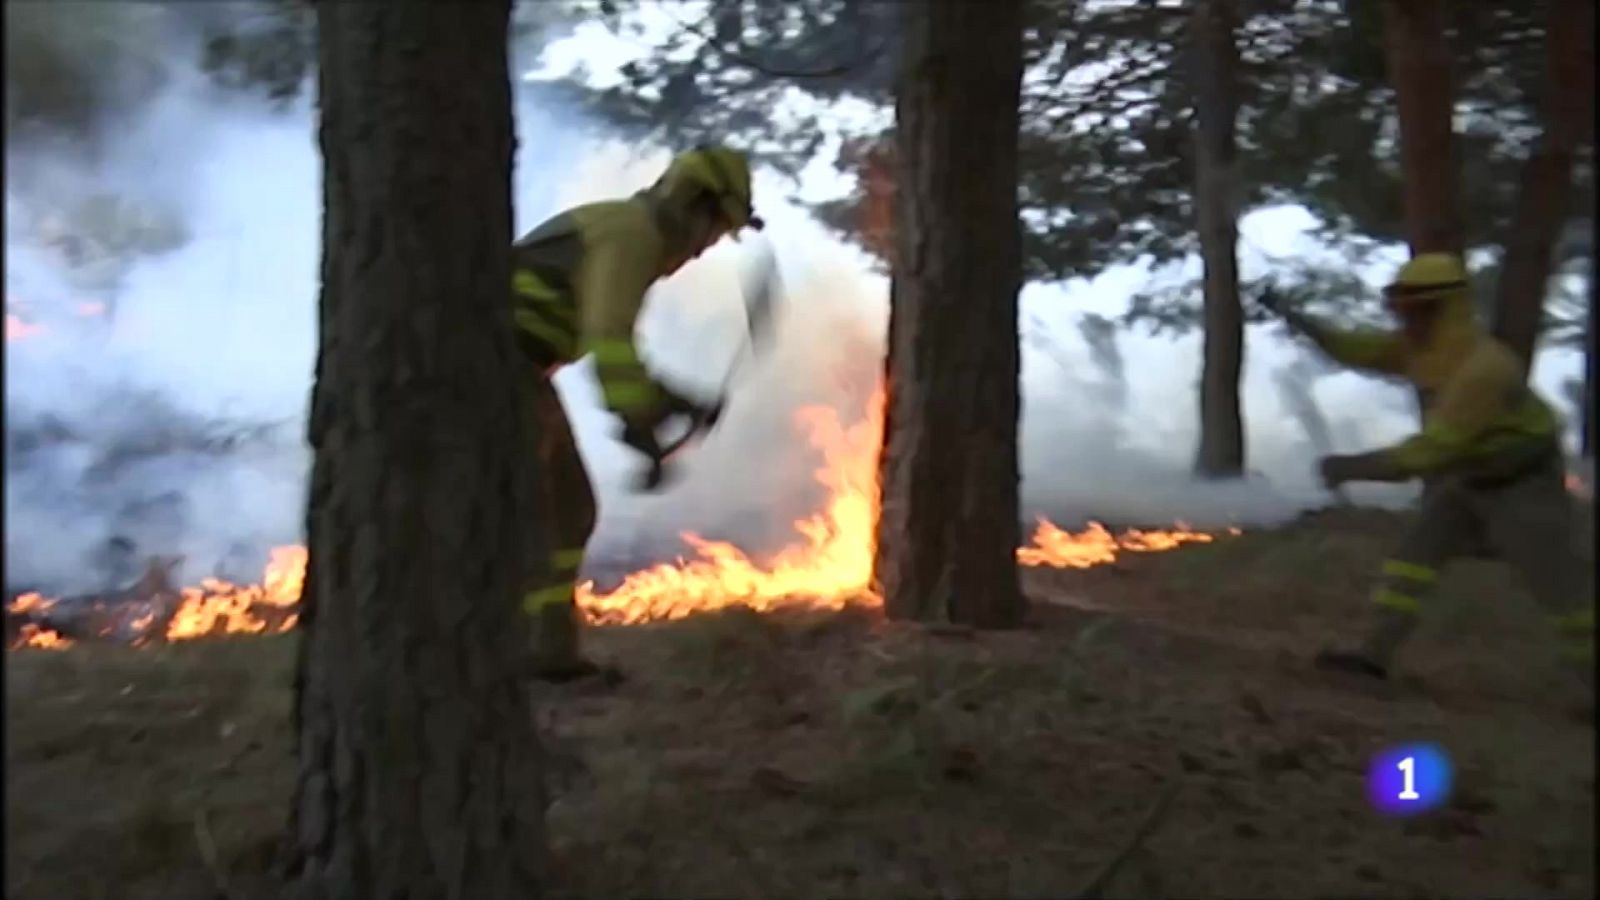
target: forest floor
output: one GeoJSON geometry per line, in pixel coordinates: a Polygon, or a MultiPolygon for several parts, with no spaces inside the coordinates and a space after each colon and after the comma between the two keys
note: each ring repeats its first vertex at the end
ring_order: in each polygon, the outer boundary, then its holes
{"type": "MultiPolygon", "coordinates": [[[[1453,568],[1394,685],[1374,688],[1312,670],[1305,660],[1323,640],[1360,631],[1370,578],[1401,521],[1391,513],[1347,511],[1087,571],[1024,572],[1035,603],[1031,628],[982,635],[885,624],[874,614],[715,614],[667,624],[593,631],[595,653],[627,671],[621,686],[581,685],[546,691],[541,713],[551,740],[550,862],[555,896],[1065,896],[1085,886],[1162,799],[1164,815],[1107,886],[1104,896],[1595,896],[1594,726],[1572,713],[1582,691],[1558,670],[1537,612],[1502,567],[1476,561],[1453,568]],[[1435,741],[1456,763],[1456,789],[1448,806],[1407,820],[1386,819],[1369,809],[1363,781],[1371,754],[1388,744],[1435,741]]],[[[147,650],[95,647],[7,653],[7,898],[217,898],[216,872],[225,872],[233,897],[266,896],[290,787],[289,681],[293,636],[184,644],[147,650]]]]}

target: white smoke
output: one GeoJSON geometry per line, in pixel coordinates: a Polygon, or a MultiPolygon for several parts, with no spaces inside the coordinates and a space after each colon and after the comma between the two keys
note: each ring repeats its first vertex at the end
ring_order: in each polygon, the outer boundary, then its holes
{"type": "MultiPolygon", "coordinates": [[[[104,589],[108,540],[131,538],[137,554],[184,553],[183,578],[256,573],[268,547],[300,540],[308,456],[302,430],[314,356],[320,229],[320,164],[310,99],[285,110],[216,90],[189,70],[126,121],[95,162],[24,146],[7,147],[6,302],[47,330],[7,344],[6,582],[63,592],[104,589]],[[164,221],[171,248],[142,255],[110,288],[88,286],[41,232],[41,223],[66,205],[101,193],[129,199],[164,221]],[[188,446],[107,465],[107,449],[128,444],[162,418],[281,424],[227,449],[188,446]],[[111,297],[115,318],[75,315],[75,304],[84,297],[111,297]]],[[[811,475],[819,459],[793,421],[798,406],[835,405],[847,421],[859,415],[882,358],[888,283],[796,207],[782,201],[788,185],[762,174],[757,199],[778,254],[784,287],[775,346],[734,379],[724,424],[682,455],[679,478],[665,494],[640,497],[627,488],[639,461],[614,439],[615,423],[601,410],[587,362],[565,370],[557,381],[600,498],[601,522],[590,551],[599,560],[636,560],[672,552],[681,529],[738,539],[753,551],[775,548],[822,496],[811,475]]],[[[1196,484],[1189,475],[1196,436],[1197,337],[1171,341],[1132,333],[1121,338],[1125,401],[1110,408],[1090,389],[1095,363],[1072,323],[1085,308],[1114,316],[1144,276],[1122,267],[1088,284],[1025,290],[1022,316],[1041,321],[1061,353],[1049,359],[1024,349],[1022,451],[1024,506],[1071,526],[1091,517],[1117,524],[1155,524],[1180,519],[1198,527],[1275,523],[1326,500],[1310,476],[1317,452],[1275,393],[1270,374],[1303,351],[1274,335],[1252,327],[1244,390],[1250,465],[1260,476],[1236,484],[1196,484]]],[[[648,357],[685,392],[708,398],[719,388],[745,336],[738,273],[748,248],[726,241],[654,290],[640,328],[648,357]]],[[[517,110],[518,156],[513,188],[519,233],[569,203],[623,195],[652,181],[667,157],[587,140],[569,112],[521,104],[517,110]]],[[[1358,451],[1403,435],[1412,416],[1404,390],[1343,373],[1320,380],[1317,395],[1341,451],[1358,451]]],[[[1356,500],[1402,502],[1407,491],[1355,490],[1356,500]]],[[[1284,229],[1245,221],[1265,241],[1284,229]]]]}

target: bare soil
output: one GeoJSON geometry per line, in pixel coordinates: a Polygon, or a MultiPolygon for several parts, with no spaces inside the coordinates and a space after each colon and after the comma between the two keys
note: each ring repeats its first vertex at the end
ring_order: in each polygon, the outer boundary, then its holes
{"type": "MultiPolygon", "coordinates": [[[[583,685],[542,691],[555,798],[548,812],[554,889],[558,896],[1067,896],[1084,889],[1162,799],[1170,804],[1106,885],[1104,896],[1287,897],[1591,897],[1595,895],[1594,725],[1573,714],[1585,693],[1558,665],[1537,611],[1500,566],[1468,561],[1450,572],[1396,683],[1378,688],[1312,670],[1306,661],[1321,642],[1361,630],[1371,575],[1400,522],[1393,514],[1329,513],[1290,526],[1087,571],[1027,572],[1035,623],[1022,631],[980,634],[885,624],[873,613],[765,615],[734,611],[667,624],[593,631],[595,652],[627,672],[621,686],[583,685]],[[1371,754],[1390,744],[1424,740],[1439,743],[1456,763],[1456,791],[1446,808],[1406,820],[1386,819],[1368,808],[1363,781],[1371,754]]],[[[291,775],[288,711],[293,636],[184,644],[143,650],[93,646],[7,654],[7,896],[17,899],[218,897],[219,874],[235,897],[268,896],[291,775]]]]}

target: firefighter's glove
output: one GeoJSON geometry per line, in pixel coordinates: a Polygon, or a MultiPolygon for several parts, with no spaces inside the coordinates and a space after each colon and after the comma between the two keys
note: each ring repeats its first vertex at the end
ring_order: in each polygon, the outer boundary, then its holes
{"type": "Polygon", "coordinates": [[[682,415],[690,419],[690,431],[704,431],[714,426],[720,417],[724,402],[719,398],[713,405],[706,405],[674,393],[666,388],[661,388],[663,399],[661,405],[659,422],[673,415],[682,415]]]}
{"type": "Polygon", "coordinates": [[[720,397],[714,404],[706,405],[679,395],[663,388],[663,406],[668,415],[681,414],[689,417],[694,422],[695,427],[708,428],[716,424],[723,407],[723,402],[720,397]]]}
{"type": "Polygon", "coordinates": [[[666,479],[666,462],[664,452],[657,439],[653,428],[647,428],[636,420],[627,420],[621,436],[623,442],[645,457],[646,467],[635,480],[634,489],[640,491],[654,491],[659,489],[666,479]]]}
{"type": "Polygon", "coordinates": [[[1334,455],[1321,458],[1319,469],[1323,485],[1331,490],[1351,481],[1405,481],[1409,476],[1396,465],[1387,453],[1379,452],[1354,455],[1334,455]]]}
{"type": "Polygon", "coordinates": [[[715,403],[709,406],[702,406],[697,408],[694,414],[697,422],[703,427],[707,429],[714,427],[718,422],[723,410],[724,402],[720,397],[715,403]]]}
{"type": "Polygon", "coordinates": [[[621,436],[622,442],[645,456],[649,460],[659,462],[663,455],[659,442],[656,437],[654,429],[640,419],[629,419],[624,421],[624,426],[621,436]]]}

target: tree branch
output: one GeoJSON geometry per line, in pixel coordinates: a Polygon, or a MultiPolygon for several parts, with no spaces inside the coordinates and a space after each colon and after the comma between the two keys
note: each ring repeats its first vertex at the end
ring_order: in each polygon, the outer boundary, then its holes
{"type": "Polygon", "coordinates": [[[682,20],[672,13],[664,10],[665,14],[681,29],[701,39],[707,46],[734,64],[750,69],[772,78],[811,79],[822,79],[842,76],[862,67],[878,57],[887,47],[887,39],[879,39],[871,49],[856,60],[810,71],[781,68],[763,63],[745,54],[751,49],[740,39],[740,49],[734,49],[724,44],[715,36],[709,33],[702,27],[682,20]]]}

